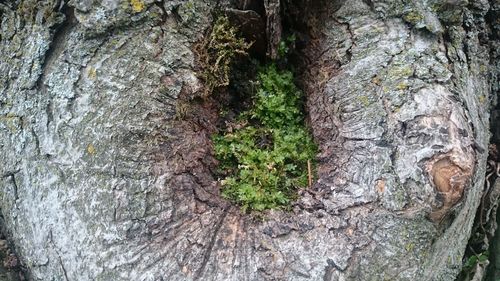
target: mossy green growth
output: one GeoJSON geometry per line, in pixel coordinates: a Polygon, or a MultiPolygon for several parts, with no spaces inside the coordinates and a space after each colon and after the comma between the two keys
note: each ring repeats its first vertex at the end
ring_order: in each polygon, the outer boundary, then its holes
{"type": "Polygon", "coordinates": [[[242,38],[238,37],[238,33],[237,28],[231,25],[227,17],[223,16],[219,16],[213,25],[209,38],[201,51],[203,52],[202,56],[204,60],[203,64],[205,69],[204,74],[204,78],[206,86],[205,95],[206,96],[210,95],[215,88],[229,85],[229,76],[232,64],[237,56],[245,56],[252,43],[248,43],[242,38]]]}
{"type": "Polygon", "coordinates": [[[308,181],[308,162],[314,158],[317,150],[311,136],[305,127],[301,107],[302,92],[293,84],[293,76],[291,72],[278,70],[274,64],[259,70],[257,91],[254,100],[253,108],[241,113],[239,117],[240,122],[247,125],[214,136],[215,154],[220,163],[219,168],[222,178],[222,193],[225,198],[229,199],[242,206],[243,210],[252,210],[261,211],[266,209],[287,207],[294,197],[298,188],[306,186],[308,181]]]}
{"type": "Polygon", "coordinates": [[[284,58],[285,57],[289,54],[290,48],[294,43],[295,45],[296,38],[295,34],[293,34],[289,36],[284,40],[281,40],[278,46],[278,55],[280,58],[284,58]]]}

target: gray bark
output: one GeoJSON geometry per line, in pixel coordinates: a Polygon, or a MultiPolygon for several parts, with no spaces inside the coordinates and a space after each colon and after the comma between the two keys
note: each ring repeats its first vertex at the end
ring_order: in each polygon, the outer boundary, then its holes
{"type": "Polygon", "coordinates": [[[214,166],[210,138],[217,115],[211,101],[200,102],[195,98],[203,89],[196,58],[196,47],[211,24],[216,1],[73,1],[68,4],[56,0],[39,2],[27,0],[1,4],[0,83],[0,207],[7,234],[31,280],[453,280],[460,270],[461,261],[482,193],[489,135],[488,106],[498,67],[494,60],[498,42],[487,39],[491,28],[484,16],[498,7],[483,0],[466,3],[451,1],[301,1],[302,9],[289,8],[302,17],[306,35],[300,52],[304,71],[300,80],[306,94],[310,125],[319,147],[317,180],[312,189],[302,191],[291,212],[276,210],[267,212],[262,220],[246,214],[220,198],[217,184],[210,171],[214,166]]]}

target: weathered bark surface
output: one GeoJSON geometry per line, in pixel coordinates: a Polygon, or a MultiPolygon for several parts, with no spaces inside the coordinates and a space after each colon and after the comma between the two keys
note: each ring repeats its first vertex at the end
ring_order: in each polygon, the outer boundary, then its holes
{"type": "Polygon", "coordinates": [[[488,135],[488,101],[495,70],[489,53],[499,46],[489,40],[485,16],[491,8],[487,1],[475,1],[469,5],[445,1],[337,1],[289,3],[290,13],[299,10],[305,24],[295,27],[308,39],[301,43],[305,70],[301,79],[306,93],[312,130],[320,147],[318,179],[312,190],[303,191],[292,212],[270,211],[259,221],[219,198],[217,185],[209,170],[214,167],[210,139],[216,118],[215,101],[202,102],[195,98],[202,90],[194,50],[210,25],[217,1],[76,1],[66,4],[55,1],[1,3],[0,88],[0,207],[8,233],[31,280],[452,280],[457,275],[483,186],[488,135]]]}
{"type": "Polygon", "coordinates": [[[320,185],[331,190],[331,199],[324,205],[333,210],[343,209],[369,222],[361,233],[370,237],[370,243],[353,255],[352,263],[360,265],[348,276],[362,280],[381,279],[453,280],[459,268],[483,185],[488,134],[488,97],[490,90],[488,82],[489,49],[484,18],[489,6],[486,2],[465,8],[454,4],[446,8],[442,13],[417,1],[408,5],[395,1],[366,1],[365,6],[361,3],[331,7],[336,10],[333,17],[329,11],[319,21],[327,23],[317,33],[317,41],[307,53],[313,66],[305,76],[305,83],[308,87],[311,122],[323,149],[320,156],[326,163],[320,171],[320,185]],[[454,213],[449,222],[441,221],[443,214],[454,213]],[[428,221],[426,215],[439,222],[439,226],[428,221]],[[455,182],[453,188],[446,185],[451,182],[455,182]]]}

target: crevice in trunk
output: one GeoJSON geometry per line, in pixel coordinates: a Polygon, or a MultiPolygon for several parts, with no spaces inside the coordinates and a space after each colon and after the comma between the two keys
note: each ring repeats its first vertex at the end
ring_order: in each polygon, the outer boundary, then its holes
{"type": "Polygon", "coordinates": [[[481,43],[489,45],[490,53],[490,62],[489,77],[491,88],[489,100],[490,108],[490,140],[488,152],[487,168],[483,192],[480,204],[476,214],[473,228],[466,249],[463,268],[456,280],[482,280],[491,281],[500,279],[500,233],[498,227],[500,223],[500,213],[498,210],[500,195],[500,104],[498,100],[500,93],[499,80],[500,74],[498,71],[500,53],[498,49],[500,26],[497,20],[500,14],[500,7],[492,1],[489,2],[491,6],[485,17],[485,22],[488,28],[488,33],[482,34],[481,43]]]}
{"type": "Polygon", "coordinates": [[[68,37],[72,30],[78,23],[74,13],[74,8],[69,6],[65,3],[62,7],[60,12],[64,14],[64,19],[55,29],[51,43],[49,48],[46,53],[42,66],[42,73],[38,79],[37,84],[37,89],[46,92],[45,80],[47,73],[50,73],[52,65],[65,49],[65,45],[68,40],[68,37]]]}
{"type": "MultiPolygon", "coordinates": [[[[266,52],[269,40],[280,41],[291,35],[296,36],[296,41],[291,43],[288,50],[289,55],[275,61],[279,68],[283,68],[296,70],[307,65],[302,52],[306,45],[310,44],[310,39],[321,35],[318,31],[321,21],[311,23],[312,19],[302,17],[306,16],[310,17],[318,11],[324,17],[334,9],[339,7],[338,1],[332,4],[320,3],[312,3],[302,1],[280,1],[280,18],[284,20],[277,22],[270,21],[266,12],[266,7],[258,1],[236,1],[233,8],[214,13],[214,23],[217,16],[226,15],[232,24],[239,29],[239,34],[249,41],[254,42],[247,57],[240,57],[237,62],[233,63],[230,73],[230,84],[226,87],[218,87],[208,96],[199,95],[199,91],[185,84],[177,102],[177,120],[172,135],[179,136],[189,136],[174,140],[171,146],[180,148],[175,155],[180,155],[171,161],[177,164],[176,174],[171,181],[172,186],[181,186],[187,174],[197,184],[193,189],[193,193],[197,201],[208,206],[225,209],[232,204],[221,198],[220,185],[218,181],[217,162],[213,155],[212,135],[219,131],[234,130],[238,125],[237,117],[240,113],[249,109],[253,102],[251,96],[255,91],[255,81],[260,67],[273,61],[268,47],[266,52]],[[279,25],[283,35],[278,38],[271,39],[268,35],[277,36],[268,32],[266,36],[262,37],[269,24],[279,25]],[[300,9],[306,7],[305,11],[300,9]]],[[[203,43],[199,43],[193,48],[198,55],[198,66],[204,65],[200,58],[200,49],[204,47],[203,43]]],[[[321,196],[315,182],[306,192],[313,192],[317,196],[321,196]]],[[[306,126],[311,127],[307,106],[301,110],[306,112],[306,126]]],[[[299,198],[293,205],[311,210],[309,206],[302,205],[299,198]]],[[[198,69],[197,73],[202,73],[204,69],[198,69]]],[[[316,208],[321,208],[322,204],[316,204],[316,208]]],[[[301,190],[298,198],[305,192],[301,190]]],[[[301,89],[308,95],[306,89],[301,89]]],[[[322,142],[317,137],[315,141],[322,142]]],[[[311,97],[305,96],[306,101],[311,97]]],[[[300,87],[301,76],[298,81],[300,87]]]]}
{"type": "Polygon", "coordinates": [[[500,73],[499,69],[500,63],[500,26],[498,19],[500,16],[500,4],[496,1],[490,1],[491,8],[486,15],[485,19],[490,29],[488,39],[490,46],[490,77],[491,93],[490,102],[491,106],[490,117],[490,127],[491,133],[489,165],[493,168],[496,161],[496,172],[489,180],[492,185],[489,193],[494,195],[489,197],[494,199],[496,193],[496,204],[495,208],[491,213],[491,224],[496,226],[495,232],[490,234],[492,235],[488,251],[489,253],[488,259],[489,263],[484,280],[489,281],[499,280],[500,276],[500,233],[499,229],[500,221],[500,213],[498,209],[500,202],[500,175],[500,104],[499,100],[500,96],[500,73]]]}

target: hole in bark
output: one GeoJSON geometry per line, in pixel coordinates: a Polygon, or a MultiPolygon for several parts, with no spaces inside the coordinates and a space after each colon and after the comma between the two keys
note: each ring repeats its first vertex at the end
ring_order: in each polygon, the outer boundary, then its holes
{"type": "Polygon", "coordinates": [[[294,85],[292,72],[280,69],[272,63],[265,66],[259,67],[256,79],[249,81],[256,86],[246,95],[251,102],[251,107],[237,115],[232,113],[230,118],[223,117],[225,125],[214,138],[215,155],[220,162],[218,177],[221,183],[223,196],[247,209],[261,211],[266,209],[287,207],[296,196],[296,190],[307,186],[308,176],[312,176],[311,163],[314,157],[316,149],[311,137],[304,126],[301,105],[302,92],[294,85]]]}
{"type": "Polygon", "coordinates": [[[221,101],[219,126],[219,133],[213,137],[215,152],[219,165],[216,175],[220,182],[223,196],[239,205],[244,209],[261,211],[265,209],[287,207],[296,196],[296,190],[307,185],[308,176],[312,177],[311,163],[315,153],[315,147],[303,123],[302,92],[295,86],[292,72],[287,70],[286,57],[295,38],[290,36],[286,41],[281,42],[278,50],[272,50],[268,53],[279,53],[279,59],[268,62],[247,58],[245,62],[236,64],[231,67],[231,78],[228,87],[215,91],[211,94],[221,101]]]}
{"type": "MultiPolygon", "coordinates": [[[[169,185],[176,187],[174,204],[189,205],[194,207],[195,213],[201,214],[214,209],[228,209],[235,204],[223,198],[217,179],[220,175],[214,153],[212,138],[218,131],[227,131],[229,126],[238,127],[242,125],[234,122],[239,114],[250,109],[253,103],[250,93],[256,92],[259,65],[265,65],[271,61],[266,56],[267,41],[265,39],[260,51],[254,49],[256,41],[249,51],[249,56],[239,56],[230,73],[230,83],[225,87],[220,87],[210,95],[204,95],[202,83],[206,85],[203,76],[203,49],[206,45],[202,42],[197,43],[194,47],[198,69],[197,79],[185,81],[177,81],[174,76],[167,76],[162,79],[166,88],[181,84],[183,88],[176,101],[176,121],[169,135],[173,137],[166,149],[172,151],[167,162],[175,164],[174,174],[169,180],[169,185]]],[[[315,57],[315,50],[311,47],[313,38],[322,36],[319,26],[322,21],[317,19],[329,16],[332,4],[323,6],[319,3],[314,3],[314,8],[300,12],[289,3],[282,7],[282,18],[287,19],[279,23],[284,25],[282,40],[294,34],[296,38],[295,44],[289,44],[289,55],[276,63],[278,69],[287,68],[308,69],[309,59],[315,57]],[[307,44],[307,54],[302,53],[307,44]],[[296,17],[292,21],[289,17],[296,17]],[[308,17],[303,17],[307,13],[308,17]]],[[[306,173],[305,184],[300,187],[308,187],[311,180],[312,187],[293,191],[293,197],[288,204],[295,210],[304,209],[310,210],[324,209],[321,199],[327,195],[326,187],[315,180],[320,177],[307,178],[308,170],[314,171],[323,165],[322,175],[328,174],[331,167],[320,162],[317,167],[306,164],[298,169],[306,173]]],[[[311,73],[304,74],[299,72],[296,81],[307,97],[302,97],[300,111],[307,126],[302,128],[313,127],[315,142],[332,141],[331,132],[323,132],[321,124],[316,126],[309,121],[309,110],[314,110],[316,115],[325,112],[324,103],[316,101],[322,94],[301,81],[311,79],[311,73]],[[316,105],[311,109],[311,103],[316,105]]],[[[269,148],[276,139],[267,135],[257,137],[258,148],[269,148]]],[[[233,24],[233,14],[244,18],[247,11],[234,11],[230,9],[225,14],[233,24]]],[[[266,31],[265,19],[262,18],[263,26],[256,31],[265,37],[266,31]]],[[[248,41],[259,34],[245,34],[241,28],[241,33],[248,41]]],[[[175,211],[172,219],[183,216],[181,211],[175,211]]],[[[209,38],[210,29],[204,37],[209,38]]],[[[317,81],[316,76],[312,81],[317,81]]]]}
{"type": "MultiPolygon", "coordinates": [[[[228,84],[214,87],[210,94],[204,94],[201,102],[195,102],[193,87],[185,85],[177,106],[177,114],[180,126],[203,135],[198,138],[197,145],[191,146],[188,151],[188,145],[181,146],[182,139],[177,145],[183,148],[178,173],[186,173],[193,177],[197,184],[193,189],[196,199],[210,205],[228,206],[226,201],[222,200],[220,184],[214,180],[227,178],[232,174],[237,183],[243,179],[241,169],[253,169],[248,163],[239,159],[239,152],[234,153],[234,146],[238,145],[236,141],[229,144],[233,149],[232,154],[225,160],[232,160],[233,167],[223,172],[211,152],[211,140],[216,131],[221,136],[236,134],[245,130],[252,130],[250,138],[246,132],[236,138],[249,137],[255,147],[244,153],[254,153],[257,157],[265,157],[255,162],[263,161],[260,168],[253,168],[264,172],[250,177],[256,183],[267,181],[266,177],[274,171],[280,169],[281,179],[272,179],[286,186],[285,190],[278,191],[277,196],[267,201],[240,200],[246,196],[255,197],[252,190],[252,185],[245,184],[247,190],[234,192],[226,197],[237,204],[253,210],[261,210],[289,205],[297,196],[297,189],[307,187],[311,183],[313,176],[314,145],[305,125],[305,97],[298,96],[299,91],[294,84],[292,73],[287,71],[300,61],[297,47],[306,44],[307,36],[299,33],[292,25],[290,18],[283,22],[284,26],[282,41],[275,52],[280,54],[280,58],[274,62],[266,58],[262,50],[268,47],[267,42],[259,42],[260,35],[265,34],[266,22],[261,16],[263,7],[243,11],[230,9],[225,13],[230,22],[239,28],[239,34],[249,41],[254,42],[247,57],[237,56],[231,66],[228,84]],[[259,103],[258,92],[264,92],[261,96],[274,95],[273,89],[282,85],[292,95],[296,95],[298,109],[284,108],[286,113],[296,112],[296,116],[289,116],[280,121],[287,129],[264,128],[266,123],[273,123],[274,113],[264,113],[251,109],[259,103]],[[269,156],[280,144],[289,156],[267,163],[264,159],[271,159],[277,155],[269,156]],[[262,25],[255,25],[254,30],[250,32],[245,25],[260,18],[262,25]],[[190,125],[196,129],[188,129],[190,125]]],[[[198,52],[198,61],[202,64],[207,61],[203,56],[203,51],[198,52]]],[[[285,18],[291,7],[282,7],[281,16],[285,18]]],[[[286,104],[289,99],[284,98],[281,104],[271,105],[278,107],[286,104]]],[[[207,44],[199,44],[198,50],[203,49],[207,44]]],[[[188,133],[188,138],[183,141],[188,142],[192,135],[188,133]]],[[[215,156],[221,158],[216,148],[215,156]]],[[[200,68],[199,73],[205,71],[200,68]]],[[[206,78],[203,84],[207,85],[206,78]]],[[[284,91],[278,88],[277,92],[284,91]]]]}

